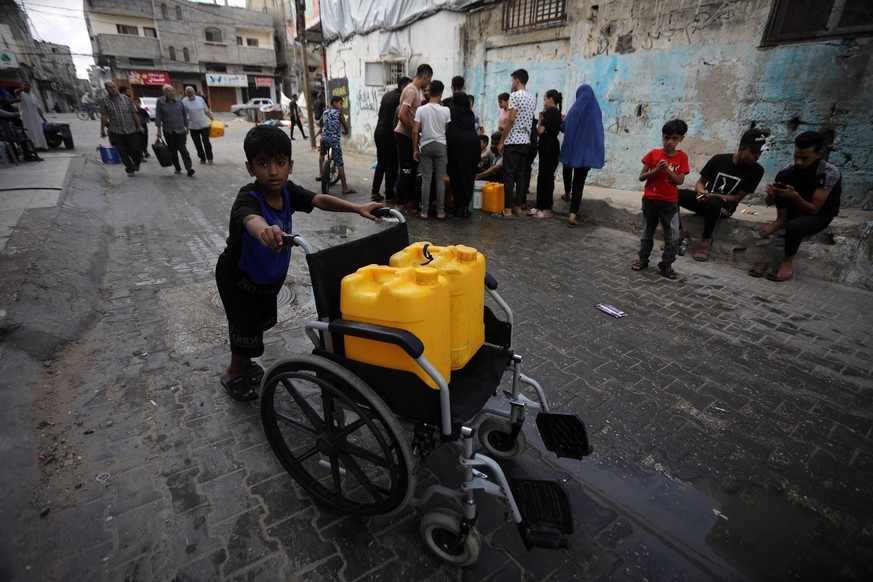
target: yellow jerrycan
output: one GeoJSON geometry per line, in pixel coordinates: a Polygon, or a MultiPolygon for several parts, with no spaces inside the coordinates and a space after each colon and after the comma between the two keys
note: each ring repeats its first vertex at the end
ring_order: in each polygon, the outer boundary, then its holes
{"type": "Polygon", "coordinates": [[[436,269],[448,282],[451,296],[449,313],[450,329],[451,370],[463,368],[484,343],[484,283],[486,268],[485,257],[474,248],[462,245],[457,245],[442,247],[434,246],[427,242],[416,242],[390,257],[390,266],[395,267],[411,267],[425,264],[436,269]]]}
{"type": "Polygon", "coordinates": [[[504,185],[501,183],[491,182],[487,182],[482,190],[482,212],[495,213],[503,210],[504,206],[504,185]]]}
{"type": "MultiPolygon", "coordinates": [[[[424,344],[424,356],[444,378],[446,382],[450,382],[450,323],[447,315],[450,310],[450,294],[448,281],[433,267],[395,268],[389,266],[369,265],[343,278],[341,285],[340,307],[344,319],[382,325],[406,330],[416,335],[424,344]]],[[[346,356],[353,360],[415,373],[431,388],[439,387],[401,348],[391,344],[346,336],[344,340],[346,356]]]]}

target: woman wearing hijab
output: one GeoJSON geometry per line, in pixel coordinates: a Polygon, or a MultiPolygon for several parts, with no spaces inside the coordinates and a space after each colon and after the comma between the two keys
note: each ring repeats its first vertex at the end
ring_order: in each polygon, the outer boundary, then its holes
{"type": "Polygon", "coordinates": [[[453,216],[466,218],[470,216],[469,205],[472,199],[475,177],[478,164],[480,160],[480,143],[479,136],[475,128],[475,116],[471,109],[469,97],[463,92],[454,94],[450,108],[451,118],[447,128],[446,136],[448,155],[448,163],[447,170],[450,180],[454,205],[453,216]]]}
{"type": "Polygon", "coordinates": [[[568,112],[563,124],[564,138],[558,159],[564,166],[565,184],[568,177],[568,169],[572,174],[570,184],[572,193],[568,226],[572,228],[578,225],[577,217],[587,174],[591,168],[602,168],[605,160],[604,135],[601,110],[591,87],[583,83],[577,90],[575,102],[568,112]]]}
{"type": "Polygon", "coordinates": [[[552,209],[555,180],[555,172],[557,168],[560,148],[558,137],[561,126],[561,116],[562,94],[555,89],[551,89],[544,94],[544,108],[539,114],[537,126],[538,139],[539,169],[536,191],[537,197],[536,207],[530,210],[529,214],[535,218],[540,219],[553,217],[552,209]]]}

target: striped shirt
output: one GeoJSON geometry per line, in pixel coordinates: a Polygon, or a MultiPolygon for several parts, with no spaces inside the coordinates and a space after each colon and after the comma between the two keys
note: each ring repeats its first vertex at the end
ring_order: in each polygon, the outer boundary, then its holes
{"type": "Polygon", "coordinates": [[[101,105],[101,114],[106,114],[108,121],[108,129],[110,133],[123,134],[131,134],[137,131],[135,122],[131,114],[136,114],[136,110],[129,98],[123,95],[118,95],[118,99],[114,100],[108,97],[103,98],[101,105]]]}

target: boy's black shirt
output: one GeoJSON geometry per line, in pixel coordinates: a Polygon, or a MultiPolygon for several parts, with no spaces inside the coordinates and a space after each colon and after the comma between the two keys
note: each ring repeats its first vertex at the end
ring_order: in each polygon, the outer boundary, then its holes
{"type": "MultiPolygon", "coordinates": [[[[705,182],[706,190],[713,193],[732,195],[741,192],[752,194],[758,186],[764,174],[764,169],[760,164],[748,165],[737,165],[733,163],[733,154],[718,154],[711,158],[700,172],[700,176],[705,182]]],[[[725,203],[725,208],[731,211],[735,209],[736,205],[725,203]]]]}

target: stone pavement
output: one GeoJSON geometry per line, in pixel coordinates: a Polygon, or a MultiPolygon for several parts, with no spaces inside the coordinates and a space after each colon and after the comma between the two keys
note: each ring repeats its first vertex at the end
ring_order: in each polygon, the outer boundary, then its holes
{"type": "MultiPolygon", "coordinates": [[[[229,119],[225,137],[215,141],[216,166],[196,166],[196,177],[175,176],[151,161],[135,179],[96,161],[86,121],[74,126],[77,148],[88,155],[72,163],[71,180],[53,213],[38,209],[23,213],[7,244],[0,270],[28,255],[3,300],[0,376],[10,407],[0,413],[4,474],[0,579],[357,580],[785,579],[870,578],[873,517],[867,501],[871,466],[873,339],[870,293],[804,276],[784,285],[747,277],[742,269],[680,258],[678,281],[630,270],[638,241],[633,235],[588,224],[571,231],[559,220],[496,221],[479,213],[469,220],[411,222],[411,237],[439,244],[466,243],[481,250],[516,316],[515,341],[527,373],[542,383],[555,410],[577,412],[589,427],[596,453],[581,462],[568,462],[544,451],[532,421],[524,427],[531,446],[522,458],[504,465],[509,473],[557,479],[569,490],[576,518],[570,551],[525,550],[501,503],[481,496],[479,527],[486,543],[478,563],[461,571],[445,565],[427,553],[418,533],[418,517],[411,508],[392,519],[356,520],[316,506],[282,469],[265,442],[256,405],[230,401],[217,383],[227,352],[222,312],[215,308],[212,268],[226,233],[227,214],[238,185],[246,182],[240,142],[249,125],[229,119]],[[615,320],[592,307],[611,303],[631,315],[615,320]]],[[[267,334],[266,365],[287,354],[310,350],[300,325],[313,316],[306,263],[297,254],[287,284],[295,298],[280,310],[280,324],[267,334]]],[[[320,248],[382,229],[354,216],[316,213],[296,217],[294,229],[320,248]]],[[[418,474],[419,490],[438,481],[456,487],[460,477],[448,447],[429,457],[418,474]]],[[[357,202],[367,200],[370,159],[348,153],[347,166],[357,202]]],[[[314,189],[315,154],[295,141],[295,180],[314,189]]]]}

